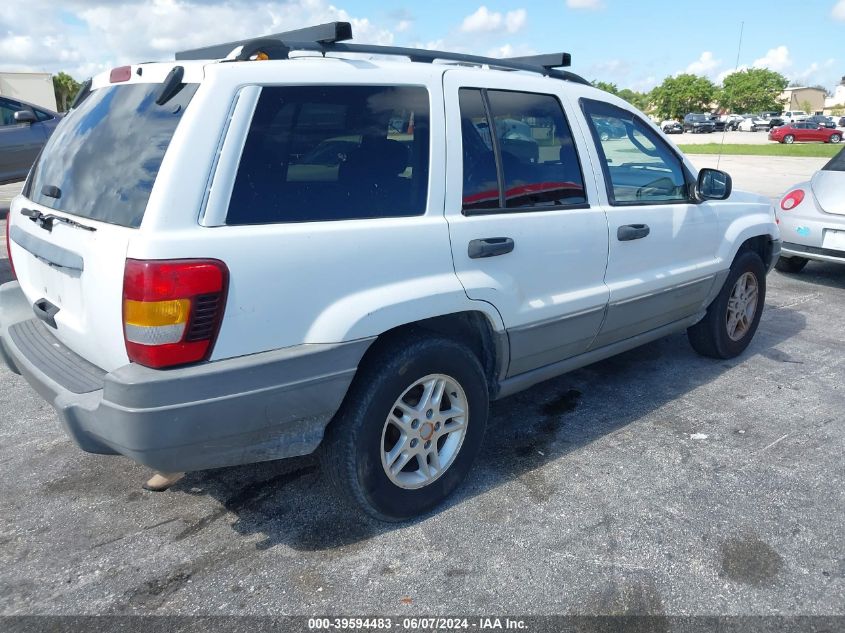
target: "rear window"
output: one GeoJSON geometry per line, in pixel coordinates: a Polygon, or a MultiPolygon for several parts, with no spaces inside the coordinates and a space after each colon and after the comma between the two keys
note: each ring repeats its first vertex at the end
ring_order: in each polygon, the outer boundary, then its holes
{"type": "Polygon", "coordinates": [[[840,152],[831,159],[822,169],[824,171],[836,171],[845,172],[845,147],[840,152]]]}
{"type": "Polygon", "coordinates": [[[426,88],[413,86],[359,86],[338,86],[264,87],[255,110],[242,155],[227,214],[227,225],[340,220],[421,215],[426,209],[429,156],[429,98],[426,88]]]}
{"type": "Polygon", "coordinates": [[[161,90],[162,84],[130,84],[104,88],[94,91],[62,120],[46,144],[28,182],[27,189],[30,199],[49,208],[90,219],[133,228],[139,227],[163,158],[175,130],[188,104],[196,91],[198,84],[185,84],[182,89],[161,106],[154,103],[161,90]],[[60,197],[46,196],[43,191],[58,186],[60,197]]]}

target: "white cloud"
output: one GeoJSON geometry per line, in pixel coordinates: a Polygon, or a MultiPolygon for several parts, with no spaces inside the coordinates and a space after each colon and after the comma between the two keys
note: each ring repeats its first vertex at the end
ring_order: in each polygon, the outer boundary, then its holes
{"type": "Polygon", "coordinates": [[[755,68],[767,68],[779,72],[783,72],[787,70],[792,66],[792,62],[788,48],[784,44],[768,51],[766,55],[754,61],[752,65],[755,68]]]}
{"type": "Polygon", "coordinates": [[[193,0],[64,0],[59,11],[54,0],[28,0],[24,8],[22,2],[4,7],[0,19],[0,70],[65,70],[80,80],[99,70],[126,63],[172,59],[175,51],[334,21],[350,21],[356,41],[389,45],[395,41],[391,30],[364,17],[353,15],[327,0],[252,1],[248,0],[207,0],[200,5],[193,0]]]}
{"type": "Polygon", "coordinates": [[[604,4],[602,0],[566,0],[566,6],[572,9],[578,9],[597,10],[603,8],[604,4]]]}
{"type": "Polygon", "coordinates": [[[831,11],[831,15],[834,19],[841,20],[845,21],[845,0],[839,0],[834,6],[831,11]]]}
{"type": "Polygon", "coordinates": [[[401,20],[396,24],[395,30],[400,33],[408,31],[411,27],[413,23],[411,20],[401,20]]]}
{"type": "Polygon", "coordinates": [[[718,68],[722,64],[721,60],[715,58],[712,52],[708,51],[704,51],[699,58],[699,59],[689,64],[684,72],[700,75],[705,75],[711,77],[715,75],[718,68]]]}
{"type": "Polygon", "coordinates": [[[525,9],[517,9],[504,14],[500,12],[491,12],[486,6],[482,5],[473,13],[465,17],[460,28],[462,32],[492,32],[504,30],[510,33],[515,33],[525,26],[527,19],[527,13],[525,9]]]}

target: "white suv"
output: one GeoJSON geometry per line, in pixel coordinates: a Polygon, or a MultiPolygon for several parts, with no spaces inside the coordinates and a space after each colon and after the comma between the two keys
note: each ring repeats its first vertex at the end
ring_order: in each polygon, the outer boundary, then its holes
{"type": "Polygon", "coordinates": [[[720,171],[695,169],[654,124],[628,104],[559,69],[568,56],[496,60],[434,52],[338,44],[329,38],[290,45],[275,37],[237,46],[227,60],[189,60],[216,52],[185,53],[175,62],[132,65],[96,77],[51,138],[8,214],[9,252],[18,279],[0,287],[0,350],[5,361],[55,407],[68,433],[86,452],[121,454],[168,474],[321,452],[323,465],[343,496],[381,519],[401,519],[428,510],[456,488],[469,469],[484,437],[489,401],[685,328],[696,351],[725,359],[742,353],[755,333],[764,305],[766,274],[778,257],[781,242],[769,200],[731,190],[731,177],[720,171]],[[335,55],[288,58],[291,47],[335,55]],[[601,141],[604,128],[621,131],[601,141]]]}

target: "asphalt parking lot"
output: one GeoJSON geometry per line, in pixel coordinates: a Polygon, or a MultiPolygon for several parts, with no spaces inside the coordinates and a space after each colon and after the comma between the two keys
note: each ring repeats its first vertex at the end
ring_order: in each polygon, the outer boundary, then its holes
{"type": "MultiPolygon", "coordinates": [[[[845,615],[845,354],[845,268],[811,262],[801,275],[770,274],[766,306],[756,338],[741,358],[720,362],[696,356],[681,333],[551,381],[494,404],[483,451],[465,486],[438,512],[407,524],[385,525],[349,515],[337,503],[313,458],[190,474],[167,493],[147,493],[140,488],[150,472],[124,459],[83,454],[59,430],[52,410],[20,377],[0,368],[0,478],[0,614],[502,614],[603,613],[845,615]]],[[[818,159],[783,159],[776,178],[754,157],[730,157],[727,167],[737,181],[773,197],[825,162],[818,159]]],[[[8,261],[0,248],[0,282],[9,279],[8,261]]],[[[696,165],[709,167],[710,156],[692,158],[696,165]]]]}

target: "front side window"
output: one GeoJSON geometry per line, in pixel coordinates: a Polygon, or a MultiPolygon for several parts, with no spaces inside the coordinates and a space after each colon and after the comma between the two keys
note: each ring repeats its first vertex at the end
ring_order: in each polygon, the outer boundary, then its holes
{"type": "Polygon", "coordinates": [[[554,208],[586,203],[582,172],[572,136],[559,101],[552,95],[496,90],[461,89],[459,93],[462,127],[464,181],[463,210],[468,211],[480,209],[523,209],[554,208]]]}
{"type": "Polygon", "coordinates": [[[681,160],[659,137],[652,129],[631,112],[604,102],[582,98],[581,103],[602,161],[610,204],[622,205],[664,203],[689,201],[689,196],[686,176],[681,160]],[[601,134],[606,129],[618,130],[616,134],[601,134]]]}
{"type": "Polygon", "coordinates": [[[412,86],[300,86],[296,87],[264,87],[256,107],[241,158],[227,214],[227,225],[320,221],[422,215],[426,210],[429,156],[429,97],[425,88],[412,86]]]}
{"type": "Polygon", "coordinates": [[[0,126],[5,126],[18,125],[14,118],[14,113],[22,109],[21,104],[7,99],[0,99],[0,126]]]}

